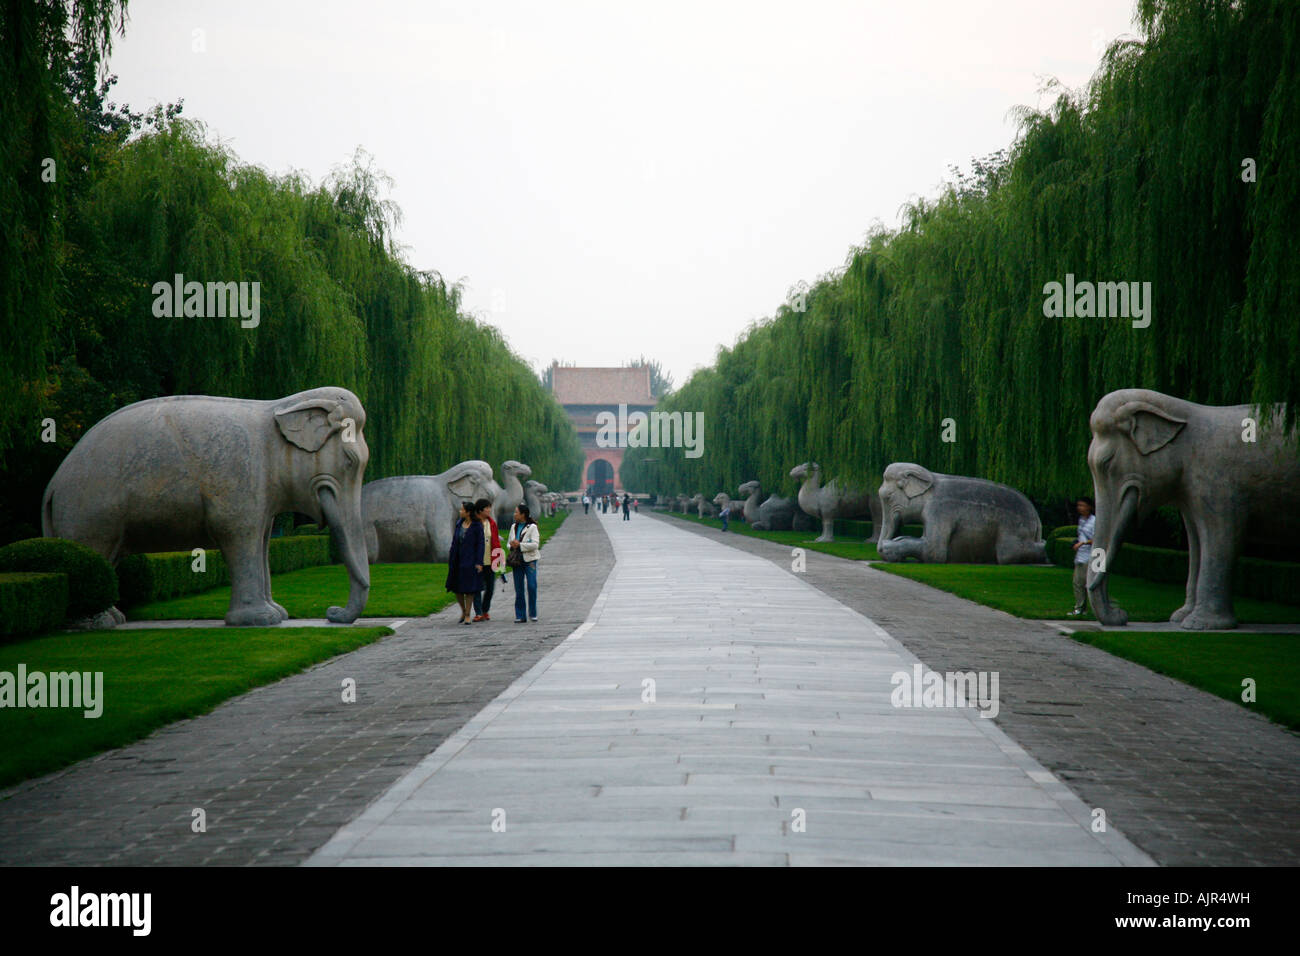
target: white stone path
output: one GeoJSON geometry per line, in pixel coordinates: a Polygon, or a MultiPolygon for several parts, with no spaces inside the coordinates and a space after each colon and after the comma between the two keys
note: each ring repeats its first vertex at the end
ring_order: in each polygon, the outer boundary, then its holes
{"type": "MultiPolygon", "coordinates": [[[[874,623],[767,561],[644,517],[624,522],[613,515],[602,516],[618,561],[586,622],[318,851],[307,865],[894,864],[1025,865],[1151,865],[1150,859],[1115,830],[1093,833],[1090,809],[974,708],[912,709],[891,707],[892,674],[910,670],[917,659],[874,623]],[[654,680],[654,702],[643,702],[647,680],[654,680]]],[[[546,569],[542,565],[540,611],[546,613],[546,569]]]]}

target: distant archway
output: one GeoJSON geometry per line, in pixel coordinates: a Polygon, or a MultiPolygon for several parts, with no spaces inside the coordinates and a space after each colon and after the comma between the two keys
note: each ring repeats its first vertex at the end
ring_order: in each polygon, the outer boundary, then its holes
{"type": "Polygon", "coordinates": [[[597,458],[592,461],[588,468],[586,476],[588,492],[594,496],[609,494],[614,491],[614,469],[610,462],[602,458],[597,458]]]}

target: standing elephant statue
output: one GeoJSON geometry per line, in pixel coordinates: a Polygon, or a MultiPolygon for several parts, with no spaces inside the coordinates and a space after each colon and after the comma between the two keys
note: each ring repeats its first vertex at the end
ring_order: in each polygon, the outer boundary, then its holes
{"type": "Polygon", "coordinates": [[[468,459],[437,475],[402,476],[383,479],[366,484],[361,492],[361,510],[366,553],[370,563],[445,562],[449,559],[454,524],[461,501],[491,498],[499,489],[493,479],[491,466],[485,461],[468,459]]]}
{"type": "Polygon", "coordinates": [[[1008,486],[982,479],[936,473],[914,463],[893,463],[886,468],[878,496],[885,516],[877,547],[884,561],[896,562],[911,558],[926,563],[1043,563],[1047,560],[1040,519],[1034,507],[1022,493],[1008,486]],[[919,521],[924,525],[922,538],[893,537],[899,526],[908,521],[919,521]]]}
{"type": "Polygon", "coordinates": [[[230,572],[231,600],[224,622],[232,626],[273,626],[289,617],[284,608],[272,600],[268,548],[275,515],[292,510],[333,528],[351,584],[347,606],[327,609],[331,623],[355,622],[367,603],[369,584],[361,517],[361,487],[369,455],[363,432],[366,414],[357,396],[344,388],[328,387],[304,391],[277,401],[259,401],[207,396],[172,396],[138,402],[113,412],[90,429],[70,451],[47,486],[43,500],[43,533],[87,544],[114,565],[132,553],[219,548],[230,572]]]}
{"type": "Polygon", "coordinates": [[[876,495],[855,488],[840,488],[835,480],[823,487],[821,483],[821,466],[815,462],[807,462],[793,468],[789,476],[802,481],[797,498],[799,507],[806,513],[822,522],[822,532],[815,540],[819,542],[829,542],[834,540],[833,522],[835,518],[857,518],[870,516],[872,523],[871,535],[865,540],[869,543],[877,541],[881,523],[880,503],[876,495]]]}
{"type": "Polygon", "coordinates": [[[493,510],[495,519],[499,528],[506,529],[513,521],[514,509],[519,504],[524,502],[524,490],[521,480],[531,477],[531,468],[526,464],[513,460],[508,460],[501,465],[503,480],[501,491],[494,500],[493,510]]]}
{"type": "Polygon", "coordinates": [[[1127,389],[1109,393],[1101,399],[1089,419],[1093,437],[1087,454],[1098,506],[1092,560],[1086,577],[1090,603],[1099,621],[1108,625],[1126,625],[1128,614],[1109,599],[1107,565],[1112,565],[1130,526],[1164,504],[1176,505],[1182,514],[1189,550],[1185,602],[1169,619],[1190,630],[1225,629],[1236,627],[1231,591],[1231,570],[1246,536],[1294,541],[1300,530],[1300,453],[1295,435],[1284,432],[1280,409],[1267,410],[1272,421],[1255,425],[1258,412],[1252,405],[1204,406],[1145,389],[1127,389]]]}

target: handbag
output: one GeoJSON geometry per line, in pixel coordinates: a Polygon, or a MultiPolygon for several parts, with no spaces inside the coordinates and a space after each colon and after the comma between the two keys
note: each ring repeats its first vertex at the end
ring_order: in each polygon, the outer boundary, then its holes
{"type": "Polygon", "coordinates": [[[509,548],[506,559],[506,566],[512,569],[519,568],[525,564],[521,548],[509,548]]]}

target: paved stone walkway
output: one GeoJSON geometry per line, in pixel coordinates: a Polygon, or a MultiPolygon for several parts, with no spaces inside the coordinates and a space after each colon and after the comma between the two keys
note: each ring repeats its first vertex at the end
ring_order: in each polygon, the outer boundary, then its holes
{"type": "Polygon", "coordinates": [[[892,674],[911,673],[916,659],[873,622],[771,563],[642,515],[630,522],[602,515],[618,561],[585,623],[310,858],[311,865],[436,864],[1047,864],[1102,865],[1151,863],[1114,828],[1092,833],[1090,809],[974,708],[898,708],[891,706],[892,674]]]}
{"type": "Polygon", "coordinates": [[[612,551],[599,523],[580,514],[570,517],[542,551],[538,624],[513,625],[513,586],[496,592],[494,621],[459,627],[455,605],[431,618],[409,620],[390,637],[234,699],[205,716],[173,724],[132,745],[91,758],[55,774],[0,791],[0,865],[294,864],[302,861],[585,620],[612,563],[612,551]],[[357,703],[342,704],[341,683],[346,676],[357,680],[357,703]],[[191,832],[192,809],[207,811],[207,833],[191,832]]]}
{"type": "MultiPolygon", "coordinates": [[[[1109,821],[1162,865],[1297,865],[1300,852],[1300,736],[1244,708],[1060,634],[1041,622],[1026,621],[860,563],[806,550],[805,582],[873,619],[935,671],[999,670],[1002,705],[996,723],[1090,805],[1105,809],[1109,821]]],[[[764,558],[788,572],[791,560],[789,547],[668,517],[656,519],[688,533],[764,558]]]]}

